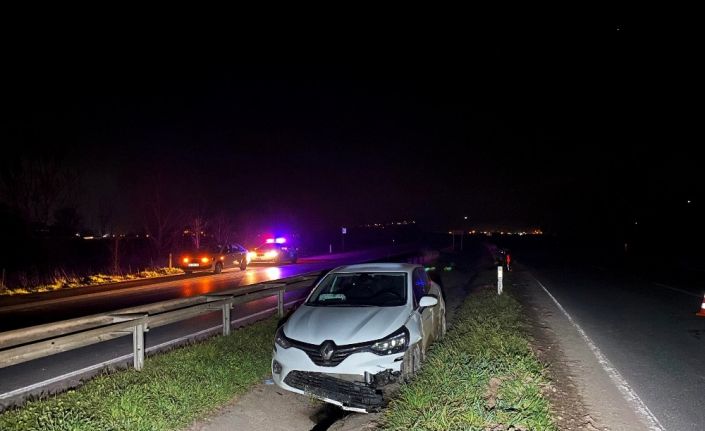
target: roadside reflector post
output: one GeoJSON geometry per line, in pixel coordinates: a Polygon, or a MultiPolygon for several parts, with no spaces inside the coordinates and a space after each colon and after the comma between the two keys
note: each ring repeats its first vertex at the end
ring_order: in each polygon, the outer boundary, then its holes
{"type": "Polygon", "coordinates": [[[231,332],[231,313],[232,303],[225,303],[222,307],[223,332],[223,336],[228,336],[231,332]]]}
{"type": "Polygon", "coordinates": [[[277,293],[277,309],[278,317],[281,317],[280,318],[284,316],[284,290],[279,290],[277,293]]]}
{"type": "Polygon", "coordinates": [[[497,270],[497,291],[498,295],[501,295],[503,290],[503,267],[498,265],[497,270]]]}
{"type": "Polygon", "coordinates": [[[171,271],[172,267],[172,253],[169,253],[169,268],[171,271]]]}

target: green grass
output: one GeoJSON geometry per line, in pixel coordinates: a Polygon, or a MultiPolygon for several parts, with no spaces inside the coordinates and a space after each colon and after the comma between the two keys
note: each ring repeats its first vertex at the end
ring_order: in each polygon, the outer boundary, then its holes
{"type": "Polygon", "coordinates": [[[0,414],[0,431],[48,431],[69,430],[74,431],[131,430],[172,430],[182,428],[238,395],[246,392],[250,387],[269,375],[273,336],[277,320],[272,318],[235,331],[229,337],[217,337],[146,359],[144,371],[125,370],[97,377],[78,389],[45,399],[27,403],[24,407],[0,414]]]}
{"type": "Polygon", "coordinates": [[[530,350],[524,325],[520,304],[508,294],[497,296],[495,290],[485,288],[469,296],[458,311],[454,325],[448,332],[446,338],[434,346],[418,376],[409,384],[402,387],[399,394],[384,413],[381,422],[382,428],[388,430],[556,430],[549,412],[549,403],[543,392],[548,389],[548,380],[543,366],[530,350]]]}

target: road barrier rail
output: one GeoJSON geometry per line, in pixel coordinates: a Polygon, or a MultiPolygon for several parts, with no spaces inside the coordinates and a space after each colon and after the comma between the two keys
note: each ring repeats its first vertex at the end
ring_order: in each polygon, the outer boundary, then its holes
{"type": "Polygon", "coordinates": [[[277,314],[282,318],[284,314],[284,292],[309,288],[327,271],[315,271],[287,278],[254,284],[249,286],[232,288],[212,294],[164,301],[98,314],[8,331],[0,333],[0,369],[17,364],[129,335],[133,335],[133,365],[136,370],[143,369],[145,356],[144,333],[150,329],[188,319],[199,315],[221,310],[223,325],[223,335],[229,335],[231,331],[231,309],[236,305],[277,295],[277,314]]]}

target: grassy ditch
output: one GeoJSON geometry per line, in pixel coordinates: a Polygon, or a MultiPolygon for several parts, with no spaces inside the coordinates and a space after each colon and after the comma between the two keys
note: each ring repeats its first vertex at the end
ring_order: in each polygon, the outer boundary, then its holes
{"type": "Polygon", "coordinates": [[[458,311],[454,324],[445,338],[432,349],[422,370],[414,381],[402,387],[398,397],[391,402],[382,419],[382,428],[388,430],[555,430],[549,411],[549,403],[543,392],[550,388],[543,366],[533,354],[529,346],[520,304],[508,294],[497,296],[495,289],[485,287],[470,295],[458,311]]]}
{"type": "Polygon", "coordinates": [[[246,392],[250,387],[269,375],[273,337],[277,320],[272,318],[235,331],[229,337],[217,337],[163,354],[148,358],[143,371],[125,370],[97,377],[78,389],[44,399],[30,402],[23,407],[0,414],[0,431],[41,431],[164,430],[172,430],[182,428],[238,395],[246,392]]]}

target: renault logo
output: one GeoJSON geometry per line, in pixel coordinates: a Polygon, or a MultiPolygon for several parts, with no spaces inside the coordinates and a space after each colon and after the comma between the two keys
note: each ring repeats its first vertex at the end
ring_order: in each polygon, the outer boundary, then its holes
{"type": "Polygon", "coordinates": [[[320,349],[320,353],[324,361],[330,361],[331,358],[335,350],[335,344],[331,341],[326,341],[321,345],[320,349]]]}

